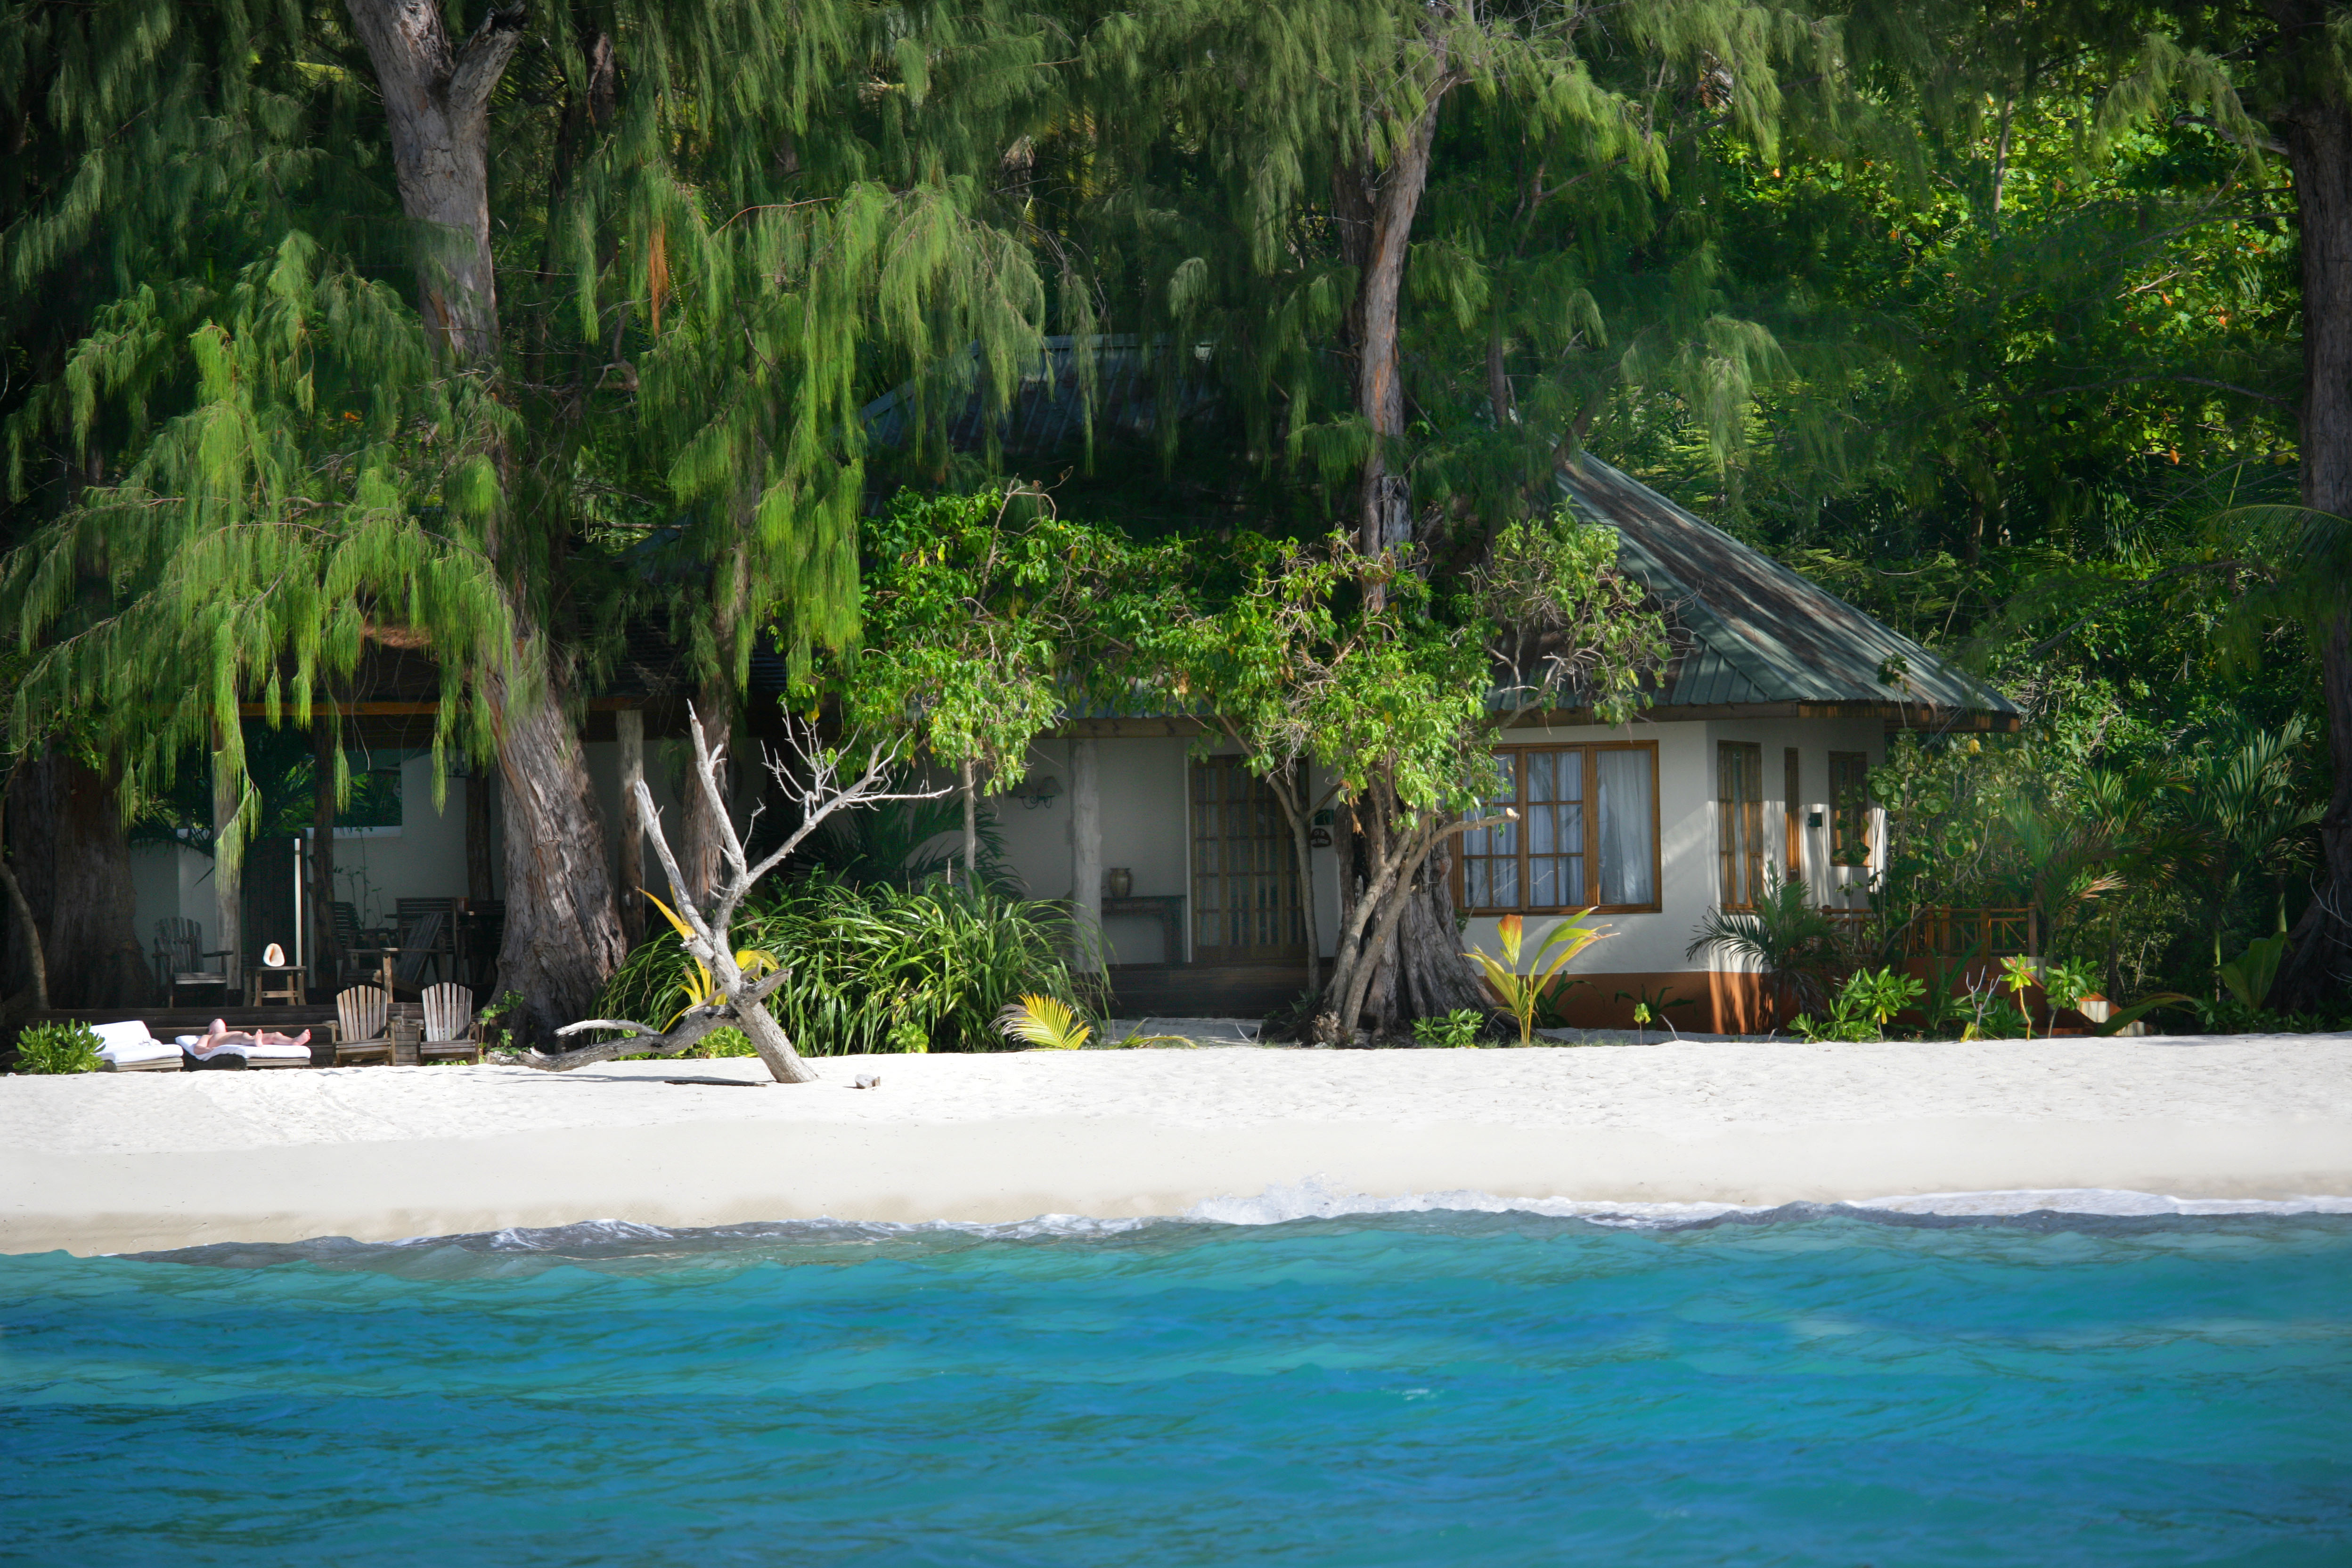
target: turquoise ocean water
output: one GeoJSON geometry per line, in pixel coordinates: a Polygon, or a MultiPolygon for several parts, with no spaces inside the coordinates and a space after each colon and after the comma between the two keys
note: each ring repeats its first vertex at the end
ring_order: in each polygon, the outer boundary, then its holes
{"type": "Polygon", "coordinates": [[[142,1259],[0,1257],[0,1561],[15,1563],[1865,1564],[2352,1564],[2352,1218],[2334,1215],[1934,1221],[1792,1209],[1680,1226],[1447,1211],[1240,1225],[1193,1221],[965,1229],[801,1225],[674,1234],[609,1226],[386,1246],[213,1248],[142,1259]]]}

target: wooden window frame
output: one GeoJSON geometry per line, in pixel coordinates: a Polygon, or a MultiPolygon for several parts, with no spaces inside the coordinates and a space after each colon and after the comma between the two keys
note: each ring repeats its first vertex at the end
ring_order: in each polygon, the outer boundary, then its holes
{"type": "MultiPolygon", "coordinates": [[[[1307,961],[1304,902],[1312,890],[1298,884],[1294,837],[1268,782],[1248,770],[1245,758],[1228,752],[1186,761],[1186,889],[1182,940],[1169,957],[1171,963],[1304,964],[1307,961]],[[1216,879],[1222,895],[1229,895],[1234,883],[1269,876],[1287,900],[1271,910],[1274,924],[1290,926],[1293,941],[1275,944],[1237,946],[1202,942],[1202,921],[1214,918],[1230,935],[1235,912],[1229,901],[1210,911],[1202,908],[1202,891],[1204,879],[1216,879]],[[1275,832],[1263,836],[1220,832],[1212,840],[1202,836],[1202,780],[1218,775],[1238,775],[1249,804],[1264,806],[1275,825],[1275,832]],[[1233,870],[1230,853],[1234,844],[1247,840],[1274,846],[1270,870],[1233,870]],[[1218,869],[1206,871],[1202,864],[1204,843],[1218,845],[1218,869]]],[[[1231,826],[1223,810],[1242,803],[1228,795],[1214,795],[1210,802],[1220,807],[1219,826],[1231,826]]]]}
{"type": "MultiPolygon", "coordinates": [[[[1653,901],[1637,904],[1597,904],[1590,906],[1601,913],[1653,913],[1662,911],[1664,889],[1658,742],[1652,741],[1584,742],[1503,745],[1492,748],[1496,756],[1548,752],[1580,752],[1583,786],[1581,818],[1584,835],[1583,858],[1588,890],[1597,891],[1600,879],[1600,835],[1598,800],[1598,756],[1601,752],[1628,751],[1646,752],[1651,763],[1651,864],[1653,901]]],[[[1465,902],[1465,856],[1458,846],[1452,857],[1452,893],[1456,911],[1473,917],[1570,914],[1589,907],[1584,904],[1469,908],[1465,902]]],[[[1528,838],[1523,817],[1516,836],[1519,889],[1530,887],[1528,838]]],[[[1524,808],[1527,771],[1523,765],[1513,768],[1516,795],[1512,801],[1495,803],[1524,808]]]]}
{"type": "Polygon", "coordinates": [[[1718,903],[1725,910],[1744,910],[1756,909],[1766,858],[1762,830],[1764,823],[1762,748],[1760,742],[1720,740],[1717,742],[1718,903]],[[1741,836],[1735,833],[1734,811],[1740,813],[1746,846],[1745,884],[1750,896],[1745,900],[1735,899],[1735,844],[1741,836]],[[1743,802],[1725,794],[1727,765],[1737,756],[1744,782],[1752,785],[1752,791],[1743,802]]]}
{"type": "Polygon", "coordinates": [[[1832,752],[1829,753],[1830,865],[1834,868],[1869,870],[1874,864],[1868,790],[1869,753],[1857,752],[1832,752]],[[1861,799],[1850,809],[1839,799],[1841,765],[1851,763],[1860,778],[1861,799]],[[1849,858],[1849,842],[1855,837],[1859,839],[1859,858],[1849,858]]]}
{"type": "Polygon", "coordinates": [[[1790,881],[1805,880],[1805,848],[1801,779],[1801,756],[1800,748],[1784,747],[1784,822],[1785,858],[1784,876],[1790,881]]]}

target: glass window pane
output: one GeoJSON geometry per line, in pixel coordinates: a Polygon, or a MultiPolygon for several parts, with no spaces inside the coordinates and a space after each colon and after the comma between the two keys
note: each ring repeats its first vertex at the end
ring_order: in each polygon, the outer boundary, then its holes
{"type": "Polygon", "coordinates": [[[1656,901],[1654,825],[1655,753],[1647,748],[1604,750],[1597,755],[1600,903],[1647,905],[1656,901]]]}

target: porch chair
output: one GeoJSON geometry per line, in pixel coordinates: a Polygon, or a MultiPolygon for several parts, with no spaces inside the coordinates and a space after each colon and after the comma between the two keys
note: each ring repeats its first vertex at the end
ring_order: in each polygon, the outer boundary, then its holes
{"type": "Polygon", "coordinates": [[[442,956],[441,941],[446,920],[446,912],[435,910],[424,913],[411,924],[404,924],[397,943],[382,949],[383,970],[383,989],[394,995],[402,989],[421,989],[423,969],[427,961],[434,963],[438,981],[442,956]]]}
{"type": "Polygon", "coordinates": [[[466,900],[453,897],[399,898],[395,902],[396,924],[404,932],[422,933],[426,918],[437,913],[441,920],[428,942],[412,934],[404,945],[429,945],[434,954],[436,983],[458,978],[459,923],[466,900]]]}
{"type": "Polygon", "coordinates": [[[373,985],[358,985],[340,993],[336,999],[338,1028],[334,1059],[336,1066],[374,1058],[389,1065],[394,1061],[394,1046],[388,1028],[391,998],[383,990],[373,985]]]}
{"type": "Polygon", "coordinates": [[[333,979],[339,984],[364,983],[377,974],[380,967],[370,946],[371,933],[360,926],[356,907],[349,901],[336,900],[330,905],[330,917],[333,938],[333,950],[340,961],[333,979]]]}
{"type": "Polygon", "coordinates": [[[154,954],[159,981],[167,991],[168,1005],[177,1007],[176,993],[181,987],[218,986],[224,1002],[236,985],[234,950],[203,950],[200,923],[192,918],[173,916],[159,920],[154,954]],[[221,960],[215,967],[207,960],[221,960]]]}
{"type": "Polygon", "coordinates": [[[441,983],[422,992],[423,1032],[418,1047],[419,1062],[469,1058],[478,1064],[484,1059],[484,1047],[473,1012],[473,991],[455,983],[441,983]]]}

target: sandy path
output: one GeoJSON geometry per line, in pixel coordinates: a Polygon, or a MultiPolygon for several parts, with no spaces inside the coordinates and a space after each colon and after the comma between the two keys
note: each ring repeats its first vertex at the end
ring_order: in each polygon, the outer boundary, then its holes
{"type": "Polygon", "coordinates": [[[559,1076],[505,1067],[0,1079],[0,1250],[105,1251],[205,1240],[417,1235],[609,1216],[682,1225],[803,1216],[1009,1219],[1045,1213],[1176,1213],[1209,1198],[1318,1178],[1366,1193],[1457,1190],[1631,1201],[1773,1202],[1991,1188],[2122,1187],[2224,1198],[2352,1194],[2352,1039],[2338,1036],[1909,1045],[1682,1044],[1587,1049],[1342,1052],[1235,1048],[830,1059],[817,1086],[761,1085],[756,1062],[634,1063],[559,1076]],[[663,1076],[724,1077],[743,1087],[668,1085],[663,1076]],[[856,1073],[879,1073],[877,1090],[849,1089],[856,1073]]]}

